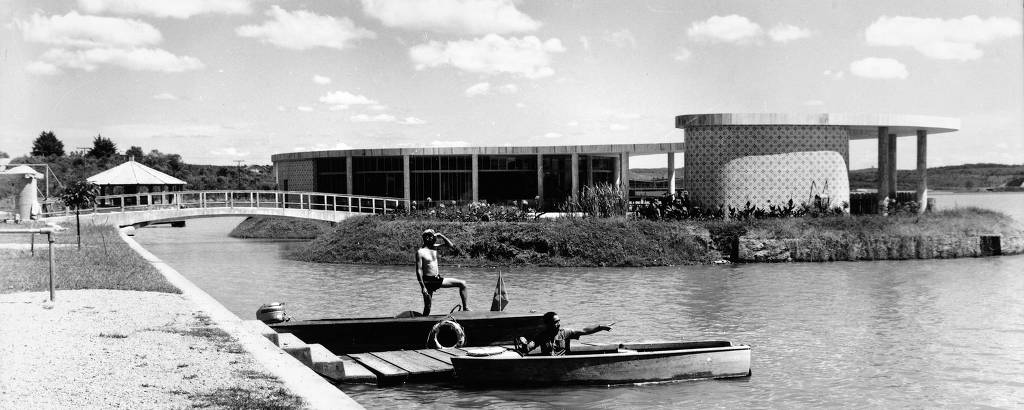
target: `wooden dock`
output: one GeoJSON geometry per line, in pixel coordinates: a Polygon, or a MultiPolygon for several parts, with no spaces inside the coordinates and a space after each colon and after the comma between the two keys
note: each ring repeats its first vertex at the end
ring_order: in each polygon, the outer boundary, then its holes
{"type": "Polygon", "coordinates": [[[481,349],[493,350],[493,347],[480,348],[476,347],[461,348],[402,350],[351,354],[338,356],[345,364],[345,377],[339,382],[346,383],[360,383],[375,382],[379,385],[393,385],[400,384],[410,381],[441,381],[451,379],[453,375],[453,368],[451,362],[451,357],[458,356],[464,356],[481,349]]]}

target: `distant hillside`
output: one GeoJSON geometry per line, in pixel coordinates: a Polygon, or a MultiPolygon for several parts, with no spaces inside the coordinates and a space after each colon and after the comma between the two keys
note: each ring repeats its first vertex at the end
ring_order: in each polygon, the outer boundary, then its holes
{"type": "MultiPolygon", "coordinates": [[[[977,190],[1010,186],[1020,187],[1024,180],[1024,165],[986,164],[967,164],[962,165],[928,168],[928,184],[930,189],[937,190],[977,190]]],[[[850,189],[872,189],[877,188],[877,170],[872,168],[857,170],[850,170],[850,189]]],[[[666,173],[666,168],[630,169],[631,180],[639,181],[664,180],[666,173]]],[[[897,177],[898,190],[915,190],[918,182],[917,170],[898,170],[897,177]]],[[[683,171],[681,167],[677,171],[677,185],[682,187],[683,171]]]]}

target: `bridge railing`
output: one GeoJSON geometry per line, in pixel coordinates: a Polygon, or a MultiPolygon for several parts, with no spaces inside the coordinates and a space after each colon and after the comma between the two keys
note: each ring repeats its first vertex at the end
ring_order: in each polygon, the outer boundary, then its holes
{"type": "MultiPolygon", "coordinates": [[[[359,196],[312,192],[279,191],[217,190],[215,191],[194,191],[160,192],[98,196],[93,208],[80,210],[81,214],[103,213],[169,209],[213,208],[261,208],[302,209],[327,211],[383,214],[395,212],[405,207],[404,199],[396,198],[359,196]]],[[[74,215],[74,211],[65,207],[59,203],[49,203],[44,206],[43,217],[74,215]]]]}

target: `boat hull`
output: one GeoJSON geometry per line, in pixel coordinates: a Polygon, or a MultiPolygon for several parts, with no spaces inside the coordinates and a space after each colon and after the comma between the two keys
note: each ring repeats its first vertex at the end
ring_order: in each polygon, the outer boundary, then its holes
{"type": "MultiPolygon", "coordinates": [[[[427,316],[409,317],[326,319],[287,322],[268,325],[278,333],[291,333],[306,343],[322,345],[335,354],[340,354],[409,349],[421,349],[426,347],[428,334],[436,323],[445,319],[448,315],[433,315],[427,316]]],[[[543,328],[542,316],[538,314],[517,314],[504,312],[471,311],[467,312],[455,312],[452,316],[466,333],[465,346],[483,346],[509,344],[518,336],[534,334],[543,328]]]]}
{"type": "Polygon", "coordinates": [[[577,352],[564,356],[489,357],[454,357],[452,361],[457,379],[465,384],[474,385],[482,384],[495,385],[606,384],[653,382],[675,380],[744,377],[750,374],[750,346],[737,346],[727,342],[693,342],[687,343],[627,344],[613,350],[607,349],[603,352],[577,352]]]}

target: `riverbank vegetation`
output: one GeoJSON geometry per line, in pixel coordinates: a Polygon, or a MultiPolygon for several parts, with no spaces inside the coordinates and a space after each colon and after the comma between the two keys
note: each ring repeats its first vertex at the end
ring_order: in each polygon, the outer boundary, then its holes
{"type": "Polygon", "coordinates": [[[249,217],[244,220],[229,233],[230,237],[249,239],[312,239],[333,229],[331,222],[277,217],[249,217]]]}
{"type": "MultiPolygon", "coordinates": [[[[54,287],[58,290],[75,289],[112,289],[180,293],[178,289],[172,285],[154,268],[120,239],[116,228],[106,226],[82,225],[81,249],[68,245],[75,243],[74,226],[56,234],[54,287]]],[[[0,248],[0,293],[48,290],[49,259],[45,235],[35,235],[35,255],[28,248],[32,239],[29,234],[1,234],[0,241],[6,244],[21,244],[21,248],[11,249],[0,248]]],[[[37,223],[27,223],[15,226],[19,228],[38,228],[44,225],[37,223]]]]}
{"type": "Polygon", "coordinates": [[[429,228],[446,234],[457,246],[453,249],[441,248],[441,254],[446,264],[474,266],[497,265],[586,266],[648,266],[710,263],[722,259],[739,262],[816,261],[936,258],[978,256],[980,235],[999,235],[1003,237],[1003,252],[1019,254],[1024,246],[1024,227],[1007,215],[979,208],[959,208],[920,215],[910,212],[898,212],[889,216],[871,215],[849,216],[830,208],[817,209],[814,205],[802,207],[805,211],[776,211],[784,217],[755,217],[753,211],[741,219],[735,210],[728,219],[693,211],[692,218],[647,218],[632,216],[593,217],[588,211],[556,218],[532,218],[522,208],[477,206],[389,215],[357,217],[343,221],[289,256],[295,259],[314,262],[404,265],[412,263],[412,254],[420,245],[420,232],[429,228]],[[495,215],[507,215],[508,219],[496,218],[495,215]]]}

